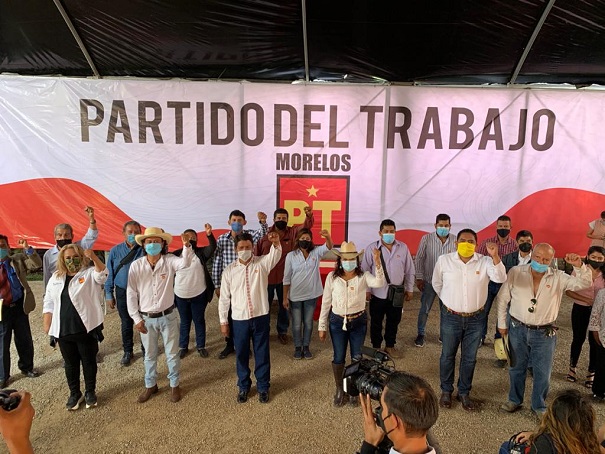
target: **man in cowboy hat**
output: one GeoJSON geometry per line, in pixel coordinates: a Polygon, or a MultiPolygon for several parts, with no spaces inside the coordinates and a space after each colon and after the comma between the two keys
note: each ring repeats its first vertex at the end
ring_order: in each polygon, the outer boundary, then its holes
{"type": "Polygon", "coordinates": [[[167,253],[168,246],[172,240],[172,236],[159,227],[148,227],[143,234],[135,235],[135,240],[144,250],[144,256],[133,262],[130,268],[128,277],[127,300],[128,311],[134,322],[134,328],[141,333],[141,337],[145,350],[145,389],[138,399],[139,404],[145,402],[158,391],[157,376],[158,338],[162,336],[169,373],[171,392],[170,400],[177,403],[181,397],[179,382],[180,360],[178,353],[179,322],[174,307],[174,279],[176,271],[182,270],[190,266],[193,255],[188,237],[182,236],[183,244],[182,257],[177,257],[167,253]]]}
{"type": "Polygon", "coordinates": [[[405,301],[412,300],[415,274],[415,267],[410,253],[406,244],[395,239],[396,227],[395,222],[390,219],[384,219],[380,225],[379,232],[380,240],[370,243],[365,250],[361,266],[363,271],[375,272],[374,256],[373,252],[376,248],[381,250],[381,259],[384,264],[385,279],[388,275],[388,281],[383,287],[374,289],[366,293],[366,301],[369,301],[370,325],[370,336],[373,348],[380,349],[384,338],[386,352],[392,356],[396,354],[395,346],[398,327],[402,317],[402,307],[398,305],[393,306],[393,301],[388,299],[389,284],[404,285],[405,289],[405,301]],[[386,318],[383,338],[383,321],[386,318]]]}

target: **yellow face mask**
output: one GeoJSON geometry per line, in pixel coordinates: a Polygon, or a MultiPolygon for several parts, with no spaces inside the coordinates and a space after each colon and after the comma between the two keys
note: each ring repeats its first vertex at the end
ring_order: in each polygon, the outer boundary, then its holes
{"type": "Polygon", "coordinates": [[[472,257],[475,251],[475,245],[470,243],[464,242],[458,243],[457,250],[459,254],[459,255],[465,258],[472,257]]]}

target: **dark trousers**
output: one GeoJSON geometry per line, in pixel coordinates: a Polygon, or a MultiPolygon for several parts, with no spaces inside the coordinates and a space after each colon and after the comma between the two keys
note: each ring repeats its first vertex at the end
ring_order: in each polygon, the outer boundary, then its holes
{"type": "MultiPolygon", "coordinates": [[[[571,319],[573,335],[573,339],[571,344],[570,361],[570,367],[576,367],[582,350],[582,348],[587,336],[588,327],[592,308],[591,306],[584,306],[574,303],[571,314],[571,319]]],[[[596,342],[591,334],[588,338],[589,346],[589,359],[588,372],[595,372],[595,366],[597,361],[596,356],[596,342]]]]}
{"type": "Polygon", "coordinates": [[[97,365],[96,358],[99,348],[97,340],[89,334],[82,334],[59,339],[59,345],[61,353],[65,362],[65,373],[69,389],[71,394],[80,394],[80,363],[82,366],[86,392],[95,392],[96,386],[97,365]]]}
{"type": "Polygon", "coordinates": [[[121,321],[121,331],[123,347],[123,352],[133,353],[133,325],[134,323],[128,312],[127,305],[126,288],[125,290],[117,286],[115,288],[116,305],[121,321]]]}
{"type": "Polygon", "coordinates": [[[19,358],[18,363],[19,369],[24,372],[28,372],[33,369],[34,347],[28,316],[23,312],[23,299],[19,299],[10,306],[2,306],[2,320],[0,323],[0,352],[2,352],[2,361],[0,361],[0,380],[9,380],[11,364],[10,355],[10,347],[13,333],[14,331],[15,343],[19,358]]]}
{"type": "MultiPolygon", "coordinates": [[[[594,381],[592,386],[592,390],[593,394],[601,398],[605,398],[605,348],[595,342],[595,348],[594,346],[595,354],[595,374],[594,381]]],[[[591,331],[589,334],[591,338],[593,338],[593,334],[591,331]]]]}
{"type": "Polygon", "coordinates": [[[287,334],[289,326],[289,315],[288,310],[284,308],[283,301],[283,283],[277,284],[268,284],[268,298],[269,306],[270,308],[273,300],[274,292],[276,292],[279,306],[276,326],[278,334],[287,334]]]}
{"type": "Polygon", "coordinates": [[[188,348],[190,330],[193,321],[195,329],[196,348],[205,348],[206,338],[206,334],[205,311],[208,303],[207,290],[196,296],[191,298],[181,298],[175,295],[175,301],[180,317],[179,348],[183,349],[188,348]]]}
{"type": "MultiPolygon", "coordinates": [[[[483,340],[487,337],[488,327],[488,320],[490,311],[494,301],[502,285],[502,284],[489,281],[488,288],[488,293],[485,306],[485,318],[482,336],[483,340]]],[[[502,338],[497,329],[497,325],[496,323],[494,339],[502,338]]]]}
{"type": "Polygon", "coordinates": [[[372,344],[374,348],[381,348],[383,337],[382,331],[383,327],[383,321],[386,317],[384,332],[384,340],[387,347],[394,347],[396,342],[396,338],[398,327],[402,317],[402,307],[394,307],[390,301],[372,296],[369,303],[370,321],[370,336],[372,344]]]}
{"type": "Polygon", "coordinates": [[[250,340],[252,340],[254,355],[255,368],[254,373],[256,379],[258,392],[268,392],[270,384],[270,353],[269,346],[270,316],[269,314],[246,320],[233,320],[233,342],[234,340],[236,359],[236,368],[238,379],[237,384],[240,390],[249,390],[252,384],[250,376],[249,358],[250,356],[250,340]]]}

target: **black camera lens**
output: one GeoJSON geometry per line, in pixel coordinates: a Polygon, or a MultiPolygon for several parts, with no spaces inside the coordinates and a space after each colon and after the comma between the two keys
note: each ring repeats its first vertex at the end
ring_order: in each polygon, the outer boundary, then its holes
{"type": "Polygon", "coordinates": [[[20,401],[20,396],[16,395],[12,396],[10,395],[18,391],[12,389],[5,389],[0,391],[0,405],[4,410],[9,411],[15,409],[19,405],[20,401]]]}

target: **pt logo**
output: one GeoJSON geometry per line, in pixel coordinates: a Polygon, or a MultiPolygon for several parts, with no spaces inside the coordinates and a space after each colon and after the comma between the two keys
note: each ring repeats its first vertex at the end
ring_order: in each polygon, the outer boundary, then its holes
{"type": "Polygon", "coordinates": [[[308,205],[312,208],[315,220],[313,231],[314,243],[323,244],[319,233],[323,229],[330,231],[334,244],[338,245],[347,239],[348,227],[349,195],[349,176],[324,176],[320,177],[304,176],[277,175],[277,205],[286,209],[289,213],[289,225],[302,225],[305,219],[304,207],[308,205]]]}

